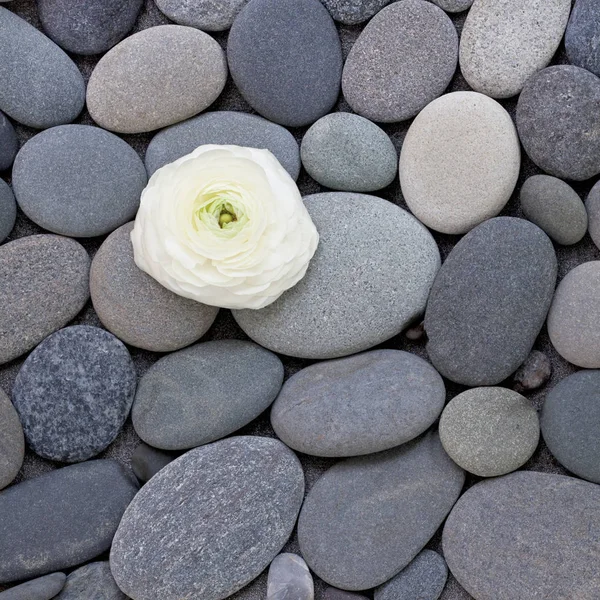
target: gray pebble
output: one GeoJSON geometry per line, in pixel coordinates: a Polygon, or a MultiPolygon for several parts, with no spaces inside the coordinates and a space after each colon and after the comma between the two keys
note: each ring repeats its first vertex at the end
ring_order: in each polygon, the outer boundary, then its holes
{"type": "Polygon", "coordinates": [[[446,11],[451,13],[460,12],[464,11],[470,8],[474,0],[430,0],[435,4],[446,11]]]}
{"type": "Polygon", "coordinates": [[[133,453],[131,460],[132,471],[140,481],[144,483],[149,480],[164,467],[175,459],[175,455],[161,451],[142,442],[138,445],[133,453]]]}
{"type": "Polygon", "coordinates": [[[514,390],[520,393],[541,388],[550,379],[552,372],[552,365],[547,355],[535,349],[517,371],[514,376],[514,390]]]}
{"type": "Polygon", "coordinates": [[[18,147],[18,141],[14,128],[6,116],[0,111],[0,171],[2,171],[10,168],[17,153],[18,147]]]}
{"type": "Polygon", "coordinates": [[[23,462],[25,447],[23,431],[18,415],[13,406],[8,396],[0,389],[0,490],[9,485],[17,475],[23,462]]]}
{"type": "Polygon", "coordinates": [[[565,46],[568,59],[570,63],[588,70],[600,77],[600,6],[596,0],[576,0],[565,34],[565,46]]]}
{"type": "Polygon", "coordinates": [[[68,577],[63,590],[54,600],[128,600],[118,587],[110,571],[110,566],[108,561],[94,562],[79,568],[71,573],[68,577]]]}
{"type": "Polygon", "coordinates": [[[194,27],[206,31],[223,31],[230,28],[236,16],[249,0],[196,0],[192,2],[188,0],[156,0],[157,7],[170,19],[179,24],[194,27]]]}
{"type": "Polygon", "coordinates": [[[314,600],[314,587],[313,580],[307,565],[303,559],[296,554],[284,553],[275,557],[269,568],[267,595],[267,600],[314,600]]]}
{"type": "Polygon", "coordinates": [[[0,243],[4,241],[11,232],[15,224],[17,212],[16,202],[12,190],[4,180],[0,179],[0,243]]]}
{"type": "Polygon", "coordinates": [[[590,236],[595,245],[600,249],[600,181],[593,186],[588,195],[585,202],[585,206],[588,217],[588,228],[590,236]]]}
{"type": "Polygon", "coordinates": [[[327,587],[324,592],[322,596],[322,600],[367,600],[366,596],[361,595],[341,590],[331,587],[327,587]]]}
{"type": "Polygon", "coordinates": [[[333,19],[345,25],[355,25],[363,22],[369,19],[393,0],[320,0],[330,13],[333,19]]]}
{"type": "Polygon", "coordinates": [[[4,592],[0,592],[0,600],[50,600],[55,597],[63,588],[66,578],[65,573],[52,573],[16,586],[4,592]]]}

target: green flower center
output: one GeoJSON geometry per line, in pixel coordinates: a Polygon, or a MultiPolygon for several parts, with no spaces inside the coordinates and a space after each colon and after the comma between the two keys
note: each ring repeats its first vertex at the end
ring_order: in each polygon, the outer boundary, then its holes
{"type": "Polygon", "coordinates": [[[196,200],[194,210],[194,221],[197,230],[201,222],[212,231],[221,231],[228,237],[234,236],[244,227],[248,220],[245,210],[244,204],[235,192],[222,191],[205,194],[201,194],[196,200]]]}

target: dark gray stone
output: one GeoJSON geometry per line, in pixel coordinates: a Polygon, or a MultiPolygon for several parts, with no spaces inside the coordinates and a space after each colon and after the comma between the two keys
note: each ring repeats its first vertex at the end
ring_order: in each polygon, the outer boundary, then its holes
{"type": "Polygon", "coordinates": [[[198,28],[205,31],[223,31],[230,28],[236,16],[249,0],[195,0],[191,2],[187,0],[156,0],[157,7],[170,19],[179,24],[198,28]]]}
{"type": "Polygon", "coordinates": [[[329,11],[333,19],[346,25],[355,25],[363,22],[369,19],[393,0],[320,0],[329,11]]]}
{"type": "Polygon", "coordinates": [[[514,376],[514,390],[520,393],[538,389],[548,382],[552,374],[552,365],[548,356],[542,352],[534,350],[517,371],[514,376]]]}
{"type": "Polygon", "coordinates": [[[295,455],[278,440],[253,436],[231,438],[192,450],[166,467],[146,484],[137,495],[124,516],[113,542],[110,559],[112,573],[121,589],[129,596],[149,600],[174,600],[196,597],[206,600],[219,600],[229,596],[257,577],[279,552],[292,533],[304,494],[304,479],[301,466],[295,455]]]}
{"type": "Polygon", "coordinates": [[[4,180],[0,179],[0,243],[4,241],[11,232],[15,224],[17,211],[15,198],[11,189],[5,182],[4,180]]]}
{"type": "Polygon", "coordinates": [[[140,481],[144,483],[151,479],[155,474],[176,458],[176,455],[159,450],[148,445],[142,442],[138,445],[133,454],[131,460],[132,471],[140,481]]]}
{"type": "Polygon", "coordinates": [[[23,431],[18,415],[13,406],[8,396],[0,389],[0,490],[4,488],[10,484],[16,476],[20,469],[23,462],[25,447],[23,431]]]}
{"type": "Polygon", "coordinates": [[[394,447],[413,439],[428,429],[439,416],[445,404],[445,387],[441,376],[424,360],[407,352],[383,349],[365,353],[343,359],[318,363],[300,371],[287,380],[271,410],[271,423],[278,437],[287,445],[296,451],[317,456],[340,457],[370,454],[394,447]]]}
{"type": "Polygon", "coordinates": [[[588,217],[588,230],[591,238],[595,245],[600,249],[600,181],[593,186],[588,195],[585,202],[585,206],[588,217]]]}
{"type": "Polygon", "coordinates": [[[464,472],[446,455],[436,434],[429,433],[422,438],[383,453],[343,461],[330,468],[313,486],[306,499],[299,518],[298,534],[301,553],[312,570],[329,584],[349,590],[365,590],[382,584],[406,567],[423,548],[441,524],[459,496],[464,482],[464,472]]]}
{"type": "Polygon", "coordinates": [[[20,207],[29,218],[43,228],[62,235],[77,237],[92,237],[107,234],[134,217],[139,206],[140,196],[147,182],[145,167],[135,150],[120,138],[102,129],[85,125],[66,125],[47,130],[33,137],[19,151],[12,171],[14,192],[20,207]]]}
{"type": "Polygon", "coordinates": [[[341,590],[331,587],[327,587],[323,593],[322,600],[367,600],[366,596],[361,595],[341,590]]]}
{"type": "Polygon", "coordinates": [[[49,336],[30,354],[19,371],[12,391],[13,403],[19,415],[28,445],[39,455],[50,460],[65,462],[76,462],[89,459],[105,449],[117,436],[129,413],[135,391],[136,375],[132,360],[126,347],[114,336],[102,329],[85,325],[65,328],[49,336]]]}
{"type": "Polygon", "coordinates": [[[14,128],[6,116],[0,111],[0,171],[8,169],[12,164],[17,153],[18,147],[18,140],[14,128]]]}
{"type": "Polygon", "coordinates": [[[596,0],[576,0],[565,34],[565,44],[568,61],[574,64],[600,76],[600,6],[596,0]]]}
{"type": "Polygon", "coordinates": [[[557,273],[557,261],[552,243],[542,230],[526,220],[509,217],[497,217],[489,220],[476,227],[459,241],[444,263],[432,287],[425,316],[425,329],[429,339],[427,349],[429,356],[437,370],[450,380],[469,386],[494,385],[509,377],[527,358],[544,323],[553,296],[557,273]]]}
{"type": "Polygon", "coordinates": [[[50,600],[56,596],[63,588],[66,578],[65,573],[54,573],[27,582],[16,586],[4,592],[0,592],[0,600],[50,600]]]}
{"type": "Polygon", "coordinates": [[[55,600],[127,600],[126,596],[118,587],[112,575],[108,561],[96,562],[84,566],[72,572],[68,577],[64,588],[55,600]]]}
{"type": "Polygon", "coordinates": [[[252,0],[238,15],[229,34],[227,54],[231,74],[239,90],[248,103],[259,113],[270,120],[283,125],[296,127],[310,124],[330,111],[338,98],[343,61],[340,40],[332,19],[319,0],[252,0]]]}
{"type": "Polygon", "coordinates": [[[270,566],[268,576],[267,600],[289,600],[293,598],[295,600],[314,600],[314,587],[313,580],[307,565],[303,559],[296,554],[288,553],[283,553],[274,558],[270,566]]]}
{"type": "Polygon", "coordinates": [[[89,297],[89,273],[90,259],[84,248],[74,240],[52,235],[34,235],[21,238],[0,247],[0,340],[0,364],[10,361],[33,348],[47,336],[68,323],[83,307],[89,297]]]}
{"type": "Polygon", "coordinates": [[[2,517],[2,535],[0,539],[0,582],[18,581],[80,564],[89,560],[108,550],[124,511],[136,493],[137,487],[122,466],[111,460],[95,460],[55,470],[8,488],[0,494],[0,513],[2,517]]]}
{"type": "Polygon", "coordinates": [[[450,570],[459,583],[476,599],[521,600],[525,598],[539,598],[592,600],[600,596],[600,572],[597,567],[600,550],[600,539],[595,533],[600,527],[600,486],[560,475],[535,472],[517,472],[504,477],[482,482],[469,489],[459,500],[447,519],[443,534],[443,551],[450,570]]]}
{"type": "Polygon", "coordinates": [[[191,448],[217,440],[239,429],[260,415],[275,400],[283,381],[283,365],[277,356],[253,343],[239,340],[220,340],[199,344],[164,357],[157,362],[144,374],[139,383],[132,411],[132,419],[136,431],[142,440],[158,449],[178,450],[191,448]]]}

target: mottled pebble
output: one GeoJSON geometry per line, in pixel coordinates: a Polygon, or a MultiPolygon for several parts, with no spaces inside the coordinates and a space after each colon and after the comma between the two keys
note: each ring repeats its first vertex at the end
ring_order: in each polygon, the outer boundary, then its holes
{"type": "Polygon", "coordinates": [[[393,0],[320,0],[330,13],[333,19],[345,25],[355,25],[363,22],[369,19],[393,0]]]}
{"type": "Polygon", "coordinates": [[[541,388],[550,379],[552,372],[552,365],[548,356],[542,352],[534,350],[513,376],[514,384],[514,390],[520,393],[541,388]]]}
{"type": "Polygon", "coordinates": [[[248,0],[196,0],[192,3],[188,0],[156,0],[157,7],[170,19],[179,24],[194,27],[206,31],[223,31],[229,29],[242,8],[247,4],[248,0]]]}
{"type": "Polygon", "coordinates": [[[0,490],[9,485],[17,475],[23,462],[25,447],[23,431],[18,415],[13,406],[8,396],[0,389],[0,490]]]}
{"type": "Polygon", "coordinates": [[[277,556],[270,565],[268,577],[267,600],[314,600],[314,586],[312,577],[308,568],[304,560],[298,555],[289,553],[285,553],[277,556]]]}

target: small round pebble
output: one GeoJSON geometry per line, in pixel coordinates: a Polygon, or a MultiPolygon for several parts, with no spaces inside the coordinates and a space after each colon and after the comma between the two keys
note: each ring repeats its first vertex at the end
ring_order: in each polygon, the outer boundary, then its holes
{"type": "Polygon", "coordinates": [[[600,4],[595,0],[576,0],[565,34],[565,46],[568,59],[570,63],[588,70],[600,77],[600,55],[598,43],[600,36],[600,4]]]}
{"type": "Polygon", "coordinates": [[[267,600],[314,600],[314,587],[313,580],[307,565],[303,559],[296,554],[284,553],[277,556],[270,565],[268,576],[267,596],[267,600]]]}
{"type": "Polygon", "coordinates": [[[430,0],[444,10],[451,13],[461,12],[466,10],[470,8],[474,0],[430,0]]]}
{"type": "Polygon", "coordinates": [[[376,191],[392,183],[397,173],[398,158],[394,145],[386,133],[375,124],[364,118],[350,113],[336,112],[323,117],[309,129],[302,140],[301,151],[302,164],[310,176],[322,185],[335,190],[362,192],[376,191]]]}
{"type": "Polygon", "coordinates": [[[11,232],[15,224],[17,212],[15,197],[10,187],[6,184],[4,180],[0,179],[0,243],[4,241],[11,232]]]}
{"type": "Polygon", "coordinates": [[[206,31],[223,31],[230,28],[241,9],[247,4],[248,0],[196,0],[192,2],[188,0],[156,0],[156,4],[160,11],[173,21],[181,25],[194,27],[206,31]]]}
{"type": "Polygon", "coordinates": [[[99,562],[94,562],[77,569],[70,574],[62,591],[54,600],[127,600],[126,596],[118,587],[112,575],[108,561],[103,561],[99,562]]]}
{"type": "Polygon", "coordinates": [[[139,480],[144,483],[151,479],[154,475],[168,464],[174,460],[176,456],[154,448],[142,442],[137,447],[133,453],[131,460],[132,471],[139,480]]]}
{"type": "Polygon", "coordinates": [[[14,479],[18,473],[23,462],[25,447],[23,431],[18,415],[13,406],[8,396],[0,389],[0,490],[9,485],[14,479]]]}
{"type": "Polygon", "coordinates": [[[452,460],[464,469],[481,477],[494,477],[507,474],[525,464],[533,454],[538,444],[540,427],[537,412],[529,400],[514,391],[498,387],[482,387],[468,390],[455,397],[445,408],[440,419],[439,432],[442,445],[452,460]]]}
{"type": "Polygon", "coordinates": [[[62,590],[67,576],[63,573],[52,573],[24,583],[11,588],[4,592],[0,592],[0,600],[52,600],[62,590]]]}
{"type": "Polygon", "coordinates": [[[588,230],[591,238],[595,245],[600,249],[600,181],[593,186],[588,195],[585,202],[585,206],[588,217],[588,230]]]}
{"type": "Polygon", "coordinates": [[[588,226],[588,218],[586,209],[578,194],[566,183],[560,179],[547,175],[534,175],[525,181],[521,189],[520,196],[521,207],[526,218],[533,222],[546,232],[548,236],[560,245],[571,245],[580,241],[586,233],[588,226]]]}
{"type": "Polygon", "coordinates": [[[534,350],[523,364],[517,371],[514,376],[514,390],[520,393],[533,390],[538,389],[548,382],[552,373],[552,365],[548,356],[542,352],[534,350]]]}
{"type": "Polygon", "coordinates": [[[0,171],[9,169],[13,162],[18,150],[18,141],[14,128],[6,116],[0,111],[0,171]]]}
{"type": "Polygon", "coordinates": [[[334,20],[345,25],[355,25],[363,22],[369,19],[393,0],[320,0],[330,13],[334,20]]]}

